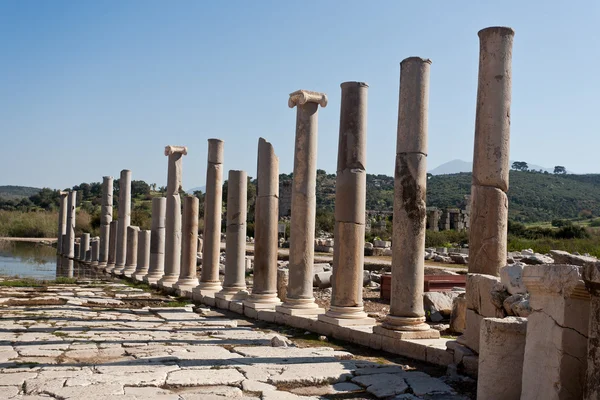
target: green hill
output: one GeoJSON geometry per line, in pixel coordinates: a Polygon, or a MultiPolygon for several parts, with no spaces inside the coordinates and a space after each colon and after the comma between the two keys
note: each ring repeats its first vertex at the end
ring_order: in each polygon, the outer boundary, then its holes
{"type": "Polygon", "coordinates": [[[8,200],[19,199],[29,197],[37,193],[42,189],[38,188],[21,186],[12,186],[8,185],[6,186],[0,186],[0,198],[8,200]]]}

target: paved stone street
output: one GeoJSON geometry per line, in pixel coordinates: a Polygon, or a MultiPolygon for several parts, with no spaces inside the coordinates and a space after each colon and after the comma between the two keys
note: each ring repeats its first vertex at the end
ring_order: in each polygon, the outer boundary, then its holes
{"type": "Polygon", "coordinates": [[[426,366],[422,368],[408,360],[402,363],[391,363],[383,358],[367,357],[327,347],[327,342],[290,339],[280,333],[237,316],[232,316],[203,307],[193,310],[191,305],[183,307],[148,307],[143,304],[157,305],[149,298],[156,295],[118,283],[59,285],[38,288],[26,287],[0,287],[0,399],[203,399],[243,398],[280,399],[358,399],[381,398],[412,399],[464,399],[469,398],[456,393],[448,378],[438,379],[423,371],[445,373],[438,368],[426,366]]]}

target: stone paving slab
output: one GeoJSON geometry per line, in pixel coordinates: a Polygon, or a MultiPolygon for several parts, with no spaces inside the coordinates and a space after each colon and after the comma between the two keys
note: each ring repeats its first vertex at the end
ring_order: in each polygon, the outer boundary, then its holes
{"type": "Polygon", "coordinates": [[[104,283],[92,285],[59,285],[41,289],[3,287],[0,291],[0,399],[107,399],[222,400],[226,398],[271,400],[335,398],[342,395],[344,399],[387,398],[400,395],[407,399],[460,398],[447,383],[422,371],[407,371],[405,365],[391,364],[382,365],[327,346],[312,347],[290,341],[287,347],[272,347],[280,333],[256,325],[241,317],[203,307],[162,307],[128,308],[124,299],[149,298],[152,294],[125,285],[104,283]],[[71,304],[41,305],[53,299],[69,299],[71,304]],[[25,302],[19,306],[5,301],[16,297],[25,302]]]}

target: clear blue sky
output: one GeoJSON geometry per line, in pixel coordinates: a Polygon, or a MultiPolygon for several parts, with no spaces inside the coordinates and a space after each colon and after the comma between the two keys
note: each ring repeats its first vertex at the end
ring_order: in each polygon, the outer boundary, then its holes
{"type": "Polygon", "coordinates": [[[225,140],[225,169],[243,169],[256,176],[257,139],[262,136],[273,143],[280,158],[280,172],[292,172],[295,111],[287,107],[288,94],[298,88],[326,92],[331,102],[319,112],[319,168],[335,173],[339,118],[340,82],[355,80],[369,83],[368,150],[367,172],[393,175],[400,60],[413,55],[432,59],[429,118],[429,169],[452,159],[472,160],[478,60],[478,29],[499,24],[514,28],[511,159],[549,167],[564,165],[572,172],[598,172],[600,92],[600,43],[599,39],[600,1],[508,1],[500,2],[452,1],[414,2],[402,1],[221,1],[56,1],[0,0],[0,184],[63,188],[83,182],[100,181],[103,175],[118,176],[121,169],[131,169],[134,179],[165,185],[168,164],[162,150],[167,144],[188,146],[183,181],[185,189],[205,185],[207,138],[215,137],[225,140]]]}

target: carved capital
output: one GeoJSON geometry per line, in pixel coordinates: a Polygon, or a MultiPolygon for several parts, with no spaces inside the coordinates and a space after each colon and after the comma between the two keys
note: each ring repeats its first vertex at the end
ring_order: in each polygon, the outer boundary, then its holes
{"type": "Polygon", "coordinates": [[[288,107],[293,108],[297,105],[302,105],[306,103],[311,102],[317,103],[321,105],[321,107],[326,107],[328,101],[327,96],[325,93],[303,90],[299,90],[290,94],[290,97],[288,101],[288,107]]]}
{"type": "Polygon", "coordinates": [[[170,146],[170,145],[165,147],[165,156],[167,156],[171,155],[175,153],[180,153],[184,155],[187,155],[187,147],[185,146],[170,146]]]}

